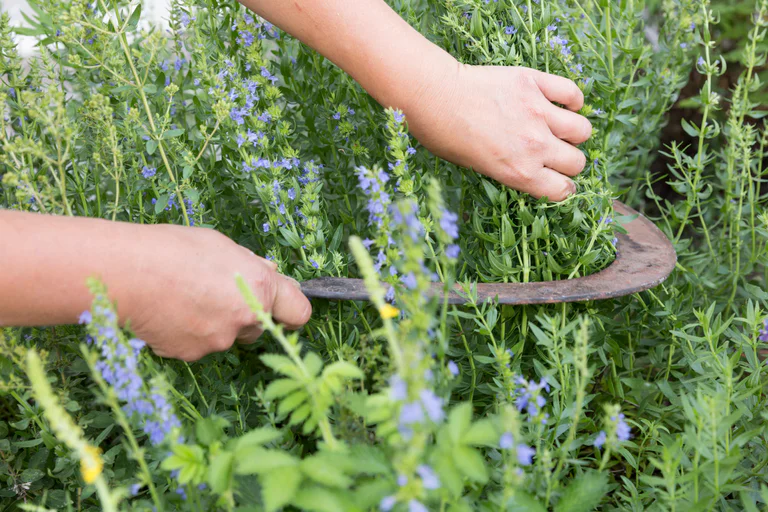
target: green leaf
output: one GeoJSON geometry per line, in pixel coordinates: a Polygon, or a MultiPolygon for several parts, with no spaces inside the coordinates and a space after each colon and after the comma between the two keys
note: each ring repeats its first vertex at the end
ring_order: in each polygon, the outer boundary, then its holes
{"type": "Polygon", "coordinates": [[[302,489],[291,503],[300,509],[319,512],[338,512],[348,510],[348,508],[337,494],[330,490],[317,486],[302,486],[302,489]]]}
{"type": "Polygon", "coordinates": [[[483,484],[488,481],[488,475],[485,460],[476,450],[466,446],[456,446],[453,451],[453,459],[456,466],[466,477],[473,481],[483,484]]]}
{"type": "Polygon", "coordinates": [[[35,482],[39,480],[45,476],[44,472],[38,469],[25,469],[21,474],[19,478],[22,482],[29,483],[35,482]]]}
{"type": "Polygon", "coordinates": [[[281,508],[288,504],[294,497],[301,483],[302,479],[301,473],[292,467],[285,467],[276,469],[262,476],[261,480],[262,488],[262,498],[267,512],[272,512],[281,508]]]}
{"type": "Polygon", "coordinates": [[[195,427],[197,441],[203,445],[208,446],[221,439],[224,437],[224,429],[230,425],[229,421],[219,416],[213,416],[197,420],[195,427]]]}
{"type": "Polygon", "coordinates": [[[462,438],[463,434],[467,431],[471,424],[472,412],[471,404],[465,402],[454,407],[449,414],[447,427],[450,437],[454,444],[458,444],[462,438]]]}
{"type": "Polygon", "coordinates": [[[300,249],[303,243],[300,237],[290,230],[285,227],[278,228],[279,229],[286,242],[294,249],[300,249]]]}
{"type": "Polygon", "coordinates": [[[233,481],[233,470],[235,453],[223,451],[217,454],[211,461],[208,471],[207,481],[212,491],[218,494],[224,494],[231,490],[233,481]]]}
{"type": "Polygon", "coordinates": [[[507,510],[510,512],[545,512],[547,511],[546,507],[539,502],[532,496],[524,492],[516,491],[512,496],[507,503],[507,510]]]}
{"type": "Polygon", "coordinates": [[[287,378],[276,380],[269,384],[264,393],[264,400],[270,401],[285,396],[303,386],[302,382],[287,378]]]}
{"type": "Polygon", "coordinates": [[[204,451],[199,445],[175,445],[172,450],[173,454],[162,462],[161,467],[167,471],[179,470],[179,475],[177,479],[181,484],[185,484],[190,483],[197,484],[201,483],[206,471],[206,460],[204,451]]]}
{"type": "Polygon", "coordinates": [[[476,421],[463,436],[461,440],[463,444],[473,445],[496,446],[498,445],[499,435],[492,421],[487,419],[476,421]]]}
{"type": "Polygon", "coordinates": [[[350,363],[343,361],[337,361],[326,367],[322,374],[325,376],[333,375],[349,379],[360,379],[364,378],[364,373],[356,366],[350,363]]]}
{"type": "Polygon", "coordinates": [[[238,450],[250,447],[257,447],[274,441],[283,437],[283,433],[270,427],[255,428],[236,440],[237,448],[238,450]]]}
{"type": "Polygon", "coordinates": [[[568,485],[554,509],[555,512],[588,512],[595,509],[599,504],[602,498],[606,495],[608,487],[607,475],[605,473],[591,472],[579,475],[568,485]]]}
{"type": "Polygon", "coordinates": [[[150,139],[146,141],[146,151],[148,155],[153,155],[157,149],[158,147],[158,143],[155,139],[150,139]]]}
{"type": "Polygon", "coordinates": [[[263,474],[281,468],[294,468],[298,462],[296,458],[284,452],[276,450],[269,450],[257,447],[250,447],[238,451],[235,469],[235,473],[239,475],[258,474],[263,474]]]}
{"type": "Polygon", "coordinates": [[[162,136],[162,139],[169,139],[177,137],[185,133],[185,129],[175,129],[164,132],[162,136]]]}
{"type": "Polygon", "coordinates": [[[134,10],[128,20],[125,26],[125,31],[131,31],[135,30],[138,24],[141,17],[142,9],[142,5],[141,1],[134,10]]]}
{"type": "Polygon", "coordinates": [[[309,374],[313,377],[317,376],[320,372],[323,366],[323,362],[321,358],[314,352],[309,351],[305,356],[303,361],[307,370],[309,374]]]}
{"type": "Polygon", "coordinates": [[[282,417],[285,416],[305,402],[309,397],[308,393],[303,390],[299,390],[290,395],[283,400],[280,404],[278,408],[278,415],[282,417]]]}
{"type": "Polygon", "coordinates": [[[263,354],[260,358],[264,363],[276,372],[291,377],[299,379],[303,378],[302,372],[298,369],[293,361],[289,358],[285,356],[276,354],[263,354]]]}
{"type": "Polygon", "coordinates": [[[331,461],[321,455],[317,455],[303,460],[299,466],[304,475],[318,483],[332,487],[346,488],[351,485],[352,480],[342,472],[338,466],[330,463],[331,461]]]}

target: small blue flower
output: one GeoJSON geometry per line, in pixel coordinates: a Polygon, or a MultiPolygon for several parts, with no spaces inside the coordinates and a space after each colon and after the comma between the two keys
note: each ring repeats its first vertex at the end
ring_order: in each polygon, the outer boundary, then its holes
{"type": "Polygon", "coordinates": [[[79,318],[78,323],[82,325],[91,323],[92,321],[92,316],[91,312],[86,310],[86,311],[82,312],[79,318]]]}
{"type": "Polygon", "coordinates": [[[157,169],[146,166],[145,165],[142,169],[142,176],[146,179],[150,179],[155,176],[156,172],[156,170],[157,169]]]}
{"type": "Polygon", "coordinates": [[[415,499],[413,499],[409,501],[408,506],[408,511],[411,512],[429,512],[429,511],[426,506],[422,504],[422,503],[415,499]]]}
{"type": "Polygon", "coordinates": [[[506,432],[500,437],[499,444],[500,448],[504,450],[510,450],[514,445],[514,440],[512,435],[510,432],[506,432]]]}
{"type": "Polygon", "coordinates": [[[597,448],[601,448],[605,443],[607,437],[605,431],[601,430],[593,442],[593,446],[597,448]]]}
{"type": "Polygon", "coordinates": [[[397,478],[397,482],[398,486],[402,487],[408,484],[408,478],[406,475],[400,474],[397,478]]]}
{"type": "Polygon", "coordinates": [[[393,375],[390,379],[390,395],[392,399],[398,401],[402,401],[406,400],[408,395],[407,388],[407,383],[398,375],[393,375]]]}
{"type": "Polygon", "coordinates": [[[532,463],[532,459],[535,453],[534,449],[524,444],[518,444],[516,448],[516,452],[518,463],[524,466],[530,465],[532,463]]]}
{"type": "Polygon", "coordinates": [[[430,389],[423,389],[420,393],[421,402],[429,417],[433,422],[438,423],[442,421],[444,417],[443,405],[443,400],[439,397],[430,389]]]}
{"type": "Polygon", "coordinates": [[[505,34],[508,35],[513,35],[517,33],[517,28],[514,26],[509,26],[505,27],[505,34]]]}
{"type": "Polygon", "coordinates": [[[764,320],[764,325],[760,332],[759,339],[761,341],[768,342],[768,318],[764,320]]]}
{"type": "Polygon", "coordinates": [[[430,466],[424,465],[419,465],[416,470],[417,473],[422,480],[422,484],[424,488],[430,490],[434,490],[440,488],[440,481],[438,477],[435,473],[430,466]]]}
{"type": "Polygon", "coordinates": [[[627,423],[626,423],[624,414],[619,414],[617,424],[617,428],[616,432],[617,434],[617,438],[621,443],[630,439],[631,433],[631,429],[627,423]]]}
{"type": "Polygon", "coordinates": [[[454,361],[448,361],[447,367],[452,376],[457,376],[459,373],[459,369],[457,365],[454,361]]]}
{"type": "Polygon", "coordinates": [[[387,496],[381,499],[379,504],[379,508],[381,512],[390,512],[393,508],[397,502],[396,496],[387,496]]]}
{"type": "Polygon", "coordinates": [[[447,246],[445,252],[447,257],[451,259],[457,259],[459,255],[460,251],[460,250],[459,246],[455,244],[452,244],[447,246]]]}
{"type": "Polygon", "coordinates": [[[262,227],[264,232],[264,233],[268,233],[270,230],[270,224],[267,222],[265,222],[262,227]]]}

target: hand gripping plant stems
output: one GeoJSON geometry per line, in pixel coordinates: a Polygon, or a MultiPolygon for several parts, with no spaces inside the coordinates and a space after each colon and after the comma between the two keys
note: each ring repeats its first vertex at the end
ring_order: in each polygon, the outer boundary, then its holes
{"type": "MultiPolygon", "coordinates": [[[[662,283],[674,269],[677,260],[675,251],[670,241],[652,222],[628,206],[616,201],[614,205],[617,214],[635,218],[623,226],[627,232],[617,234],[617,256],[611,265],[596,274],[569,280],[521,283],[480,283],[476,285],[478,302],[493,300],[500,304],[517,305],[543,304],[610,299],[645,291],[662,283]]],[[[320,299],[365,301],[370,300],[362,279],[324,277],[302,282],[302,291],[307,297],[320,299]]],[[[457,284],[447,299],[450,304],[464,304],[467,300],[460,295],[461,286],[457,284]]],[[[433,283],[432,288],[435,295],[442,297],[443,283],[433,283]]]]}

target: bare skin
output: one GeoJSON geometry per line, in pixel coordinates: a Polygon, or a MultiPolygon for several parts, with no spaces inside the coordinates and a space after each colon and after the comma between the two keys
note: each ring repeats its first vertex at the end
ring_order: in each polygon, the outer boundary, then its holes
{"type": "MultiPolygon", "coordinates": [[[[0,327],[75,323],[81,312],[89,308],[91,298],[84,281],[92,275],[103,279],[118,307],[118,314],[158,355],[191,361],[230,348],[235,341],[253,342],[261,335],[260,327],[239,296],[233,277],[241,273],[269,312],[291,329],[307,323],[312,309],[295,282],[277,273],[271,264],[213,230],[165,225],[143,226],[93,219],[67,218],[0,210],[0,268],[13,270],[0,272],[0,327]]],[[[592,127],[587,119],[575,113],[583,106],[583,94],[572,81],[524,68],[464,66],[422,36],[380,0],[241,0],[244,5],[323,54],[351,75],[382,105],[403,109],[412,134],[433,153],[462,166],[469,167],[512,188],[559,202],[576,190],[572,178],[584,169],[585,157],[575,146],[589,139],[592,127]]]]}

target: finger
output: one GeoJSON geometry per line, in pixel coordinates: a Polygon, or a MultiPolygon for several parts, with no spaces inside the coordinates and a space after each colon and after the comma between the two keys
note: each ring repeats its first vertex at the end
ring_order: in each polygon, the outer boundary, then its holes
{"type": "Polygon", "coordinates": [[[576,192],[576,185],[570,178],[548,167],[543,167],[536,170],[525,173],[508,173],[500,175],[498,179],[502,184],[522,192],[528,193],[536,198],[546,197],[551,201],[561,201],[576,192]]]}
{"type": "Polygon", "coordinates": [[[310,317],[312,312],[311,304],[301,291],[300,286],[298,282],[286,276],[276,274],[276,287],[275,298],[272,309],[272,316],[279,322],[283,324],[289,329],[295,330],[306,324],[310,317]]]}
{"type": "Polygon", "coordinates": [[[585,142],[592,136],[592,125],[587,118],[571,111],[552,105],[545,110],[545,119],[553,135],[558,138],[572,144],[580,144],[585,142]]]}
{"type": "Polygon", "coordinates": [[[255,254],[255,253],[246,247],[242,246],[238,246],[250,256],[255,258],[269,267],[273,271],[277,271],[277,264],[274,262],[255,254]]]}
{"type": "Polygon", "coordinates": [[[251,325],[244,328],[239,332],[235,342],[242,344],[252,344],[258,340],[263,333],[263,329],[255,325],[251,325]]]}
{"type": "Polygon", "coordinates": [[[549,101],[558,103],[563,105],[570,110],[577,111],[583,107],[584,103],[584,95],[575,82],[566,78],[557,76],[534,70],[530,70],[533,74],[534,79],[540,90],[549,101]]]}
{"type": "Polygon", "coordinates": [[[586,164],[586,157],[583,152],[574,146],[562,140],[552,137],[552,143],[544,159],[544,165],[562,174],[573,177],[582,172],[586,164]]]}

